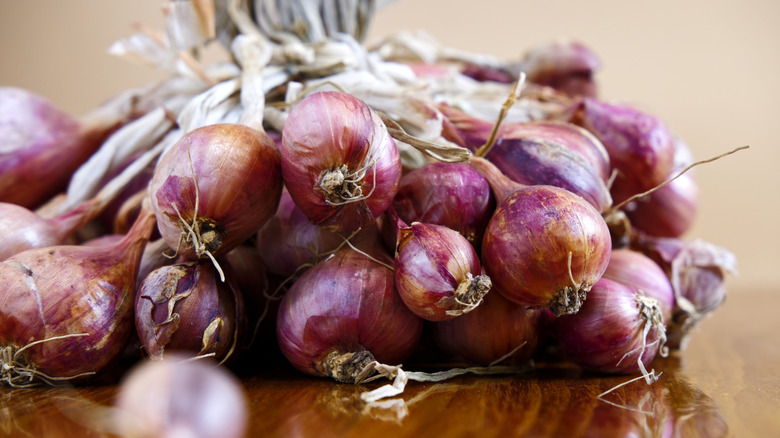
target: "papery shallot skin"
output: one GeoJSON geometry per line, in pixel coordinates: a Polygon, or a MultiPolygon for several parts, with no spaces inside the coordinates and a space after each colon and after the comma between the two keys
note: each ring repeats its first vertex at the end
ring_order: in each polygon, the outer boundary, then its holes
{"type": "Polygon", "coordinates": [[[566,189],[584,198],[600,211],[606,211],[613,203],[607,183],[609,176],[609,157],[602,143],[586,130],[571,123],[560,121],[543,121],[506,123],[500,127],[495,141],[489,150],[478,149],[486,142],[493,127],[492,123],[478,119],[448,106],[442,106],[444,112],[457,132],[449,131],[450,137],[464,142],[479,155],[484,156],[509,178],[523,185],[550,185],[566,189]]]}
{"type": "Polygon", "coordinates": [[[282,185],[279,151],[271,138],[264,133],[244,125],[224,123],[200,127],[188,133],[160,158],[149,186],[153,207],[157,215],[159,232],[172,249],[178,249],[178,255],[193,261],[201,257],[187,242],[180,240],[188,231],[180,219],[179,215],[191,226],[195,212],[198,220],[202,222],[201,229],[213,232],[216,237],[207,246],[214,258],[225,254],[256,233],[275,212],[281,195],[282,185]]]}
{"type": "Polygon", "coordinates": [[[373,222],[391,205],[399,186],[402,169],[400,154],[379,115],[366,104],[348,93],[327,91],[315,93],[306,97],[291,110],[282,133],[281,152],[284,183],[293,199],[313,223],[345,235],[373,222]]]}
{"type": "Polygon", "coordinates": [[[580,197],[560,188],[543,185],[525,187],[513,193],[497,208],[486,231],[482,248],[482,263],[496,290],[509,300],[520,305],[550,307],[556,314],[575,313],[588,291],[601,277],[607,266],[611,250],[611,239],[608,228],[602,217],[595,208],[580,197]],[[568,264],[571,254],[571,270],[568,264]]]}
{"type": "Polygon", "coordinates": [[[727,249],[700,239],[690,241],[679,238],[646,236],[640,235],[632,242],[632,246],[657,262],[668,276],[675,294],[675,304],[671,320],[668,321],[669,347],[676,349],[684,349],[692,329],[703,319],[723,304],[727,296],[726,279],[728,274],[737,275],[737,257],[727,249]]]}
{"type": "Polygon", "coordinates": [[[618,374],[635,373],[641,371],[637,361],[640,358],[646,368],[659,352],[662,333],[658,327],[654,326],[649,330],[647,339],[643,341],[643,333],[645,322],[641,315],[636,298],[641,293],[634,288],[603,277],[594,285],[580,311],[573,315],[559,316],[555,322],[556,335],[562,349],[571,360],[586,370],[597,373],[618,374]],[[641,348],[644,342],[646,346],[643,352],[641,348]]]}
{"type": "Polygon", "coordinates": [[[637,248],[657,262],[665,271],[669,277],[678,301],[687,300],[692,306],[687,310],[705,314],[712,312],[722,304],[726,297],[725,280],[728,274],[736,275],[737,271],[737,260],[735,255],[726,249],[701,239],[697,239],[690,241],[678,238],[661,238],[647,237],[640,243],[635,243],[637,248]]]}
{"type": "Polygon", "coordinates": [[[422,320],[411,312],[404,304],[395,289],[392,270],[375,262],[350,248],[343,248],[307,271],[295,282],[282,299],[277,318],[277,336],[282,353],[295,368],[304,373],[317,376],[330,376],[324,360],[331,353],[359,353],[365,350],[381,363],[397,364],[409,357],[418,344],[422,330],[422,320]]]}
{"type": "MultiPolygon", "coordinates": [[[[608,153],[601,141],[586,129],[568,121],[551,119],[517,122],[505,122],[500,125],[497,139],[508,139],[547,142],[562,146],[584,158],[594,169],[603,181],[607,182],[611,175],[611,166],[608,153]]],[[[457,144],[475,151],[486,142],[493,127],[494,122],[477,118],[446,104],[441,104],[437,107],[445,117],[444,129],[441,135],[457,144]]]]}
{"type": "Polygon", "coordinates": [[[466,163],[455,163],[433,162],[406,173],[401,179],[399,190],[394,200],[393,205],[399,217],[406,223],[418,222],[442,225],[459,232],[478,249],[485,229],[495,208],[495,201],[487,179],[478,171],[466,163]]]}
{"type": "Polygon", "coordinates": [[[86,335],[43,342],[24,351],[25,362],[33,366],[37,371],[51,377],[67,379],[85,373],[98,372],[115,359],[123,350],[133,327],[133,301],[139,264],[146,243],[153,230],[155,216],[150,212],[145,212],[124,239],[113,245],[91,246],[58,246],[26,251],[15,255],[0,265],[0,345],[20,348],[32,342],[67,335],[86,335]]]}
{"type": "Polygon", "coordinates": [[[246,315],[241,294],[234,285],[231,276],[220,282],[215,268],[210,261],[195,262],[184,262],[158,268],[150,273],[139,286],[135,301],[135,325],[141,342],[150,358],[160,360],[169,352],[192,356],[212,354],[215,360],[222,361],[239,352],[236,347],[245,332],[246,315]]]}

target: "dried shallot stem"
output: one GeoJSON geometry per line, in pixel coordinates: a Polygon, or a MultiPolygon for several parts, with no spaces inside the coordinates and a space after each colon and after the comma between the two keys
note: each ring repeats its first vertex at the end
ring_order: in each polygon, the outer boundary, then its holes
{"type": "Polygon", "coordinates": [[[430,142],[413,136],[405,131],[397,122],[381,112],[379,112],[380,116],[387,127],[388,131],[392,137],[404,143],[408,144],[423,153],[439,161],[446,162],[462,162],[468,160],[472,153],[467,149],[456,145],[452,143],[442,144],[430,142]]]}
{"type": "Polygon", "coordinates": [[[498,366],[454,368],[448,370],[430,373],[422,372],[408,372],[402,369],[401,365],[393,366],[373,361],[362,374],[373,375],[355,383],[366,383],[383,377],[393,379],[393,383],[385,385],[373,390],[362,393],[361,398],[364,402],[371,403],[388,397],[392,397],[401,394],[410,380],[421,382],[438,382],[450,379],[465,374],[485,375],[512,374],[524,373],[533,370],[533,363],[517,366],[498,366]]]}
{"type": "Polygon", "coordinates": [[[488,138],[483,146],[482,146],[476,151],[475,155],[481,157],[485,157],[491,150],[495,143],[500,126],[511,108],[516,102],[520,95],[524,85],[526,77],[525,73],[521,72],[517,80],[514,84],[509,95],[502,106],[496,121],[492,128],[488,138]]]}
{"type": "Polygon", "coordinates": [[[621,202],[615,205],[609,210],[605,212],[605,216],[609,216],[613,214],[618,210],[629,203],[646,196],[669,184],[696,166],[712,162],[724,157],[735,153],[741,150],[748,149],[750,145],[744,145],[731,150],[708,159],[697,161],[685,167],[674,176],[668,179],[654,187],[642,193],[636,194],[621,202]]]}

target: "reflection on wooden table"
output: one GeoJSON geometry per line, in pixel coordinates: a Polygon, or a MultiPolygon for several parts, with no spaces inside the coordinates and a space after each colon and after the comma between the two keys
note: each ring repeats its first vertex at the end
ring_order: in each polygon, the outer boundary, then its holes
{"type": "MultiPolygon", "coordinates": [[[[559,362],[539,363],[533,372],[509,376],[462,376],[438,383],[409,383],[403,395],[368,405],[360,401],[360,393],[386,383],[378,381],[361,387],[301,375],[278,360],[253,372],[240,369],[252,415],[249,436],[312,436],[323,437],[368,436],[632,436],[675,437],[769,436],[780,431],[780,380],[775,373],[780,365],[780,351],[775,321],[769,313],[780,301],[780,295],[733,294],[725,306],[697,330],[684,353],[655,361],[651,366],[663,375],[651,386],[640,380],[621,386],[599,399],[599,395],[636,376],[598,376],[582,372],[575,366],[559,362]],[[765,304],[757,309],[752,305],[758,299],[765,304]]],[[[112,436],[111,407],[117,386],[110,383],[75,387],[20,389],[3,388],[0,392],[0,436],[73,437],[112,436]]]]}

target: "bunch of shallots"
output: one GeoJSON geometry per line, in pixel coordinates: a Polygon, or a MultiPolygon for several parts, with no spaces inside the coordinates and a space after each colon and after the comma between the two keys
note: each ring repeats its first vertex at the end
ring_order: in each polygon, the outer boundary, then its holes
{"type": "MultiPolygon", "coordinates": [[[[240,2],[169,2],[166,12],[168,38],[161,41],[146,31],[112,45],[111,53],[152,62],[171,73],[168,80],[126,93],[83,119],[67,115],[39,96],[14,88],[0,88],[0,337],[0,380],[13,386],[92,379],[120,360],[209,360],[205,363],[255,369],[278,350],[297,371],[358,384],[378,377],[429,380],[467,372],[484,373],[524,371],[543,346],[555,347],[563,359],[594,373],[641,374],[652,384],[654,357],[683,347],[692,327],[723,303],[725,275],[735,271],[735,256],[714,244],[685,238],[696,215],[698,194],[689,151],[660,118],[635,107],[600,97],[596,77],[600,62],[590,49],[576,42],[539,45],[515,63],[448,49],[422,34],[400,32],[370,47],[362,41],[375,6],[373,1],[271,7],[259,0],[251,8],[240,2]],[[210,43],[225,49],[231,62],[204,66],[194,54],[210,43]],[[443,376],[405,371],[432,358],[451,365],[443,376]],[[340,13],[319,15],[334,7],[340,13]]],[[[399,385],[366,398],[392,395],[399,385]]]]}

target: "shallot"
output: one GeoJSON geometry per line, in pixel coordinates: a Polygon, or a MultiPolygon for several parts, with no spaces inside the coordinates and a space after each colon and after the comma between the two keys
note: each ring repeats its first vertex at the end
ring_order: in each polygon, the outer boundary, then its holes
{"type": "Polygon", "coordinates": [[[481,273],[481,267],[477,253],[465,237],[450,228],[440,225],[413,222],[409,227],[400,227],[394,267],[396,288],[403,301],[415,314],[424,319],[434,321],[441,321],[451,319],[472,311],[478,307],[491,287],[490,277],[481,273]]]}
{"type": "Polygon", "coordinates": [[[401,178],[399,190],[394,199],[393,206],[399,217],[406,223],[418,222],[441,225],[459,232],[478,249],[486,227],[495,208],[495,201],[486,178],[474,168],[466,163],[455,163],[433,162],[408,172],[401,178]]]}
{"type": "Polygon", "coordinates": [[[627,248],[612,249],[609,263],[603,277],[634,287],[644,294],[657,300],[662,313],[664,324],[670,321],[675,300],[671,282],[662,267],[649,257],[638,251],[627,248]]]}
{"type": "Polygon", "coordinates": [[[400,155],[393,139],[379,115],[365,103],[348,93],[326,91],[309,95],[291,109],[282,133],[281,152],[284,183],[294,201],[314,224],[348,235],[358,229],[375,221],[391,204],[398,190],[402,169],[400,155]]]}
{"type": "Polygon", "coordinates": [[[282,353],[295,368],[304,373],[316,376],[328,376],[337,381],[355,383],[359,382],[375,361],[383,363],[399,363],[409,357],[417,346],[422,332],[422,319],[412,313],[403,303],[394,286],[393,270],[381,263],[383,258],[392,263],[388,256],[377,252],[363,253],[346,246],[303,273],[282,299],[277,318],[277,336],[282,353]]]}
{"type": "Polygon", "coordinates": [[[141,342],[148,355],[153,359],[162,359],[169,350],[184,355],[201,355],[212,354],[217,361],[225,361],[238,352],[237,348],[246,330],[246,315],[242,296],[230,277],[224,282],[218,281],[218,274],[213,264],[195,261],[179,263],[161,267],[151,272],[140,285],[135,300],[135,325],[141,342]]]}
{"type": "Polygon", "coordinates": [[[429,326],[435,346],[451,358],[464,360],[467,364],[485,366],[500,364],[507,365],[520,365],[531,359],[536,352],[543,335],[543,324],[545,313],[549,310],[542,308],[531,308],[510,302],[497,293],[490,293],[485,296],[483,303],[469,313],[450,320],[431,323],[429,326]]]}
{"type": "Polygon", "coordinates": [[[157,218],[159,231],[165,240],[180,256],[192,259],[209,257],[213,259],[228,252],[255,234],[274,213],[278,205],[282,187],[279,152],[274,142],[267,134],[244,125],[224,123],[201,127],[189,132],[162,156],[156,168],[148,189],[157,218]]]}
{"type": "Polygon", "coordinates": [[[613,201],[619,203],[634,195],[653,188],[665,181],[673,169],[676,145],[674,137],[664,122],[656,117],[630,105],[619,103],[608,103],[592,98],[584,98],[574,106],[570,120],[592,132],[602,143],[608,152],[612,167],[618,171],[611,189],[613,201]]]}
{"type": "Polygon", "coordinates": [[[243,387],[236,377],[224,368],[218,367],[215,361],[208,358],[189,360],[182,356],[172,355],[164,360],[142,362],[133,367],[120,382],[114,406],[113,426],[121,436],[132,438],[146,438],[150,437],[167,438],[197,437],[204,438],[240,438],[246,436],[249,425],[249,410],[248,401],[243,387]]]}
{"type": "Polygon", "coordinates": [[[14,203],[29,208],[36,208],[53,196],[64,191],[73,172],[96,151],[105,138],[120,122],[119,118],[113,118],[100,110],[81,120],[63,111],[47,99],[25,89],[13,87],[0,87],[0,184],[0,202],[14,203]]]}
{"type": "Polygon", "coordinates": [[[555,320],[556,336],[562,349],[571,360],[586,370],[601,373],[632,373],[641,372],[651,384],[654,375],[647,371],[647,367],[658,353],[666,355],[666,337],[661,310],[656,300],[643,294],[633,287],[603,277],[591,288],[587,300],[577,314],[560,316],[555,320]]]}
{"type": "Polygon", "coordinates": [[[692,174],[688,172],[681,175],[666,185],[642,198],[635,200],[624,208],[627,217],[633,227],[653,236],[666,237],[681,237],[692,227],[698,210],[699,190],[692,174]]]}
{"type": "Polygon", "coordinates": [[[341,244],[343,240],[338,234],[311,223],[300,208],[296,205],[287,191],[283,190],[278,208],[274,216],[270,218],[258,232],[255,240],[257,251],[265,267],[269,273],[285,278],[295,275],[301,269],[315,262],[341,244]]]}
{"type": "Polygon", "coordinates": [[[593,51],[581,42],[574,41],[558,40],[532,47],[524,55],[522,59],[513,69],[523,71],[527,74],[530,82],[554,88],[570,96],[582,96],[595,97],[598,93],[598,86],[595,80],[595,74],[601,67],[601,61],[593,51]]]}
{"type": "Polygon", "coordinates": [[[57,380],[82,378],[102,370],[122,353],[133,327],[133,302],[136,286],[136,277],[144,248],[155,225],[155,215],[147,206],[126,236],[114,244],[91,246],[58,246],[29,250],[15,255],[0,264],[0,340],[2,351],[2,373],[0,379],[13,386],[33,384],[38,380],[49,382],[57,380]]]}
{"type": "Polygon", "coordinates": [[[486,230],[482,245],[482,263],[496,290],[511,301],[527,306],[549,307],[556,315],[576,313],[585,299],[588,291],[600,279],[608,264],[611,251],[611,237],[606,222],[595,208],[581,197],[561,188],[544,185],[524,186],[509,179],[487,160],[475,157],[470,160],[489,180],[499,204],[486,230]]]}

